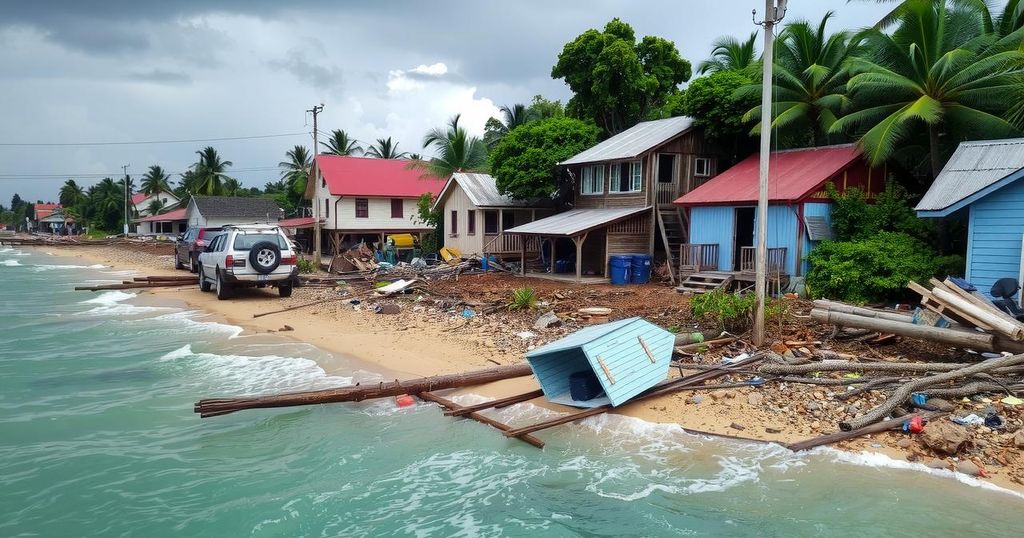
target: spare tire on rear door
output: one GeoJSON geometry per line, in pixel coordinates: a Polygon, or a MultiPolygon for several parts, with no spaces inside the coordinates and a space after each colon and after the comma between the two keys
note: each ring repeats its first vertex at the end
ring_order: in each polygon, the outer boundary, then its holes
{"type": "Polygon", "coordinates": [[[275,270],[280,264],[281,260],[281,255],[280,248],[275,243],[268,241],[262,241],[256,243],[251,247],[248,259],[253,268],[260,274],[268,274],[275,270]]]}

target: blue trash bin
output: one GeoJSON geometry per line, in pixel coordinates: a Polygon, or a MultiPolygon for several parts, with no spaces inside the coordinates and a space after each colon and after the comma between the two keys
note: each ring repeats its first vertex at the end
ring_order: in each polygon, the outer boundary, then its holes
{"type": "Polygon", "coordinates": [[[609,261],[609,276],[612,285],[625,285],[629,283],[632,260],[632,256],[624,255],[612,256],[609,261]]]}
{"type": "Polygon", "coordinates": [[[652,266],[652,256],[644,254],[636,254],[631,256],[631,277],[630,279],[633,284],[644,284],[650,281],[652,266]]]}

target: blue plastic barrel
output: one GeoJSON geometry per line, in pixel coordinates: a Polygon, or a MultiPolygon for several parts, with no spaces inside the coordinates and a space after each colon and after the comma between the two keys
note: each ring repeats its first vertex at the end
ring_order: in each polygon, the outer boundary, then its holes
{"type": "Polygon", "coordinates": [[[480,261],[481,263],[481,267],[482,271],[487,272],[489,269],[489,257],[487,256],[483,256],[480,261]]]}
{"type": "Polygon", "coordinates": [[[609,261],[610,271],[609,269],[610,280],[613,285],[625,285],[629,283],[630,279],[630,272],[632,261],[632,256],[626,255],[620,255],[616,256],[612,256],[609,261]]]}
{"type": "Polygon", "coordinates": [[[631,256],[631,282],[634,284],[644,284],[650,281],[652,266],[652,256],[645,254],[636,254],[631,256]]]}

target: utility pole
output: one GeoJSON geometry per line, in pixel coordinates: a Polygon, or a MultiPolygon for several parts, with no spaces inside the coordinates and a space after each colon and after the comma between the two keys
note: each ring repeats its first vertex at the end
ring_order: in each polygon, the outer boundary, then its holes
{"type": "Polygon", "coordinates": [[[128,238],[129,228],[129,207],[130,199],[128,175],[127,170],[130,166],[130,164],[122,165],[125,196],[124,222],[123,231],[125,238],[128,238]]]}
{"type": "Polygon", "coordinates": [[[767,250],[766,241],[767,229],[769,162],[771,146],[771,126],[773,121],[772,106],[774,43],[773,29],[785,16],[787,0],[765,0],[765,18],[759,24],[756,20],[756,10],[753,11],[754,23],[764,28],[764,46],[762,56],[763,71],[762,88],[759,170],[759,193],[757,209],[757,226],[755,294],[757,299],[754,323],[754,345],[759,346],[763,345],[765,338],[765,308],[767,281],[767,250]]]}
{"type": "MultiPolygon", "coordinates": [[[[314,264],[317,270],[320,270],[321,258],[321,225],[320,218],[321,212],[319,196],[318,197],[320,186],[316,177],[308,177],[306,181],[314,181],[313,198],[312,203],[313,207],[314,227],[314,264]]],[[[318,154],[318,130],[317,117],[324,107],[322,103],[305,111],[312,114],[313,122],[313,156],[315,165],[315,159],[318,154]]]]}

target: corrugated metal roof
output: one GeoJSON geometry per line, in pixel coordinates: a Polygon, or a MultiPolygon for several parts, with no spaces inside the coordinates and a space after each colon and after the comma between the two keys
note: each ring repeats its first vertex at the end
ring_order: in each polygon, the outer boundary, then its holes
{"type": "MultiPolygon", "coordinates": [[[[827,180],[857,161],[862,152],[853,145],[832,146],[779,151],[771,153],[769,171],[769,202],[794,202],[802,199],[819,189],[827,180]]],[[[754,203],[758,200],[759,178],[759,154],[754,154],[676,200],[675,205],[700,205],[754,203]]]]}
{"type": "Polygon", "coordinates": [[[915,209],[919,211],[937,211],[945,209],[992,185],[1007,176],[1024,168],[1024,138],[987,141],[962,142],[915,209]]]}
{"type": "Polygon", "coordinates": [[[650,210],[651,207],[633,208],[611,208],[575,209],[506,230],[506,233],[559,236],[573,236],[650,210]]]}
{"type": "Polygon", "coordinates": [[[521,200],[516,200],[499,192],[494,177],[488,174],[459,172],[454,174],[437,199],[441,199],[453,181],[460,185],[474,205],[478,207],[530,207],[532,202],[521,200]]]}
{"type": "Polygon", "coordinates": [[[438,194],[444,185],[444,180],[425,174],[424,170],[409,166],[414,162],[406,159],[381,159],[366,157],[324,155],[316,155],[315,161],[320,173],[326,182],[331,195],[338,196],[397,197],[411,198],[420,196],[425,193],[438,194]]]}
{"type": "Polygon", "coordinates": [[[834,236],[832,229],[828,221],[824,216],[816,215],[809,215],[804,217],[806,227],[809,240],[815,241],[826,240],[833,240],[834,236]]]}
{"type": "Polygon", "coordinates": [[[633,158],[670,140],[690,129],[693,125],[693,119],[685,116],[679,116],[665,119],[642,122],[574,156],[560,164],[567,165],[633,158]]]}

